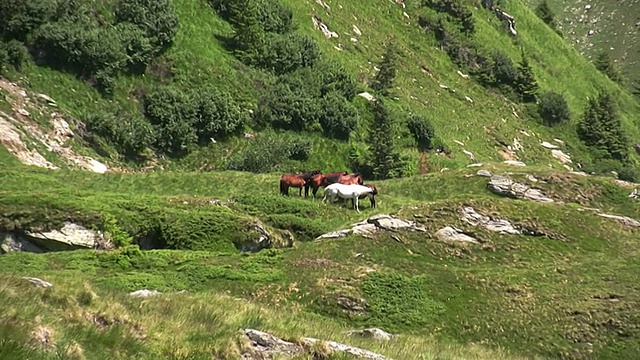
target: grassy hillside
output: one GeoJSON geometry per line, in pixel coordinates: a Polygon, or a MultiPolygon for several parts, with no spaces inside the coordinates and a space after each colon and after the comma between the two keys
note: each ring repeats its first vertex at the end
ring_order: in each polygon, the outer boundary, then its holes
{"type": "MultiPolygon", "coordinates": [[[[638,40],[638,35],[640,27],[640,9],[638,1],[608,1],[593,3],[579,3],[563,1],[549,1],[561,29],[569,43],[573,44],[577,50],[588,58],[593,59],[597,52],[603,50],[607,51],[622,70],[627,80],[627,85],[631,85],[639,81],[638,75],[640,51],[638,40]]],[[[540,1],[528,1],[529,6],[536,7],[540,1]]]]}
{"type": "MultiPolygon", "coordinates": [[[[326,2],[329,11],[311,0],[300,2],[281,1],[293,11],[293,23],[297,34],[308,35],[316,41],[325,61],[338,61],[357,81],[358,91],[372,91],[369,85],[388,43],[393,40],[398,53],[397,76],[390,96],[396,100],[390,106],[397,112],[402,140],[397,143],[409,160],[408,173],[418,172],[419,156],[403,123],[408,113],[423,115],[433,124],[438,144],[452,151],[449,157],[428,153],[427,171],[436,171],[444,167],[457,168],[473,162],[462,150],[472,151],[477,162],[501,161],[515,156],[526,163],[549,164],[557,168],[562,167],[539,142],[560,138],[567,143],[566,149],[577,163],[592,164],[592,155],[577,137],[575,127],[590,97],[596,96],[599,88],[614,94],[625,131],[632,142],[640,136],[637,113],[639,105],[625,92],[595,70],[592,65],[544,24],[521,1],[509,2],[503,8],[517,19],[518,36],[510,36],[501,21],[489,10],[466,3],[475,20],[474,40],[488,51],[500,50],[517,63],[522,49],[527,55],[541,91],[553,91],[565,94],[571,113],[571,122],[554,128],[545,127],[531,117],[536,108],[508,99],[496,89],[480,85],[478,81],[461,77],[457,67],[429,34],[420,28],[417,17],[425,11],[419,2],[408,2],[405,9],[391,2],[352,4],[326,2]],[[327,39],[312,23],[312,15],[317,16],[340,37],[327,39]],[[508,156],[506,147],[495,142],[495,136],[513,145],[516,138],[523,148],[508,156]],[[363,34],[357,36],[354,26],[363,34]]],[[[118,121],[125,122],[141,119],[141,95],[159,86],[168,85],[185,91],[207,85],[230,94],[244,111],[254,110],[275,78],[272,73],[242,64],[226,47],[225,39],[233,34],[233,27],[223,20],[203,1],[174,4],[179,24],[172,46],[151,61],[144,76],[126,75],[114,77],[112,97],[102,96],[84,81],[51,67],[27,65],[21,73],[9,73],[13,79],[26,78],[31,89],[53,96],[61,109],[83,122],[100,114],[118,113],[118,121]]],[[[199,168],[222,169],[230,154],[242,154],[249,141],[241,137],[233,137],[192,150],[187,156],[170,157],[170,164],[177,168],[188,169],[199,168]]],[[[303,135],[312,148],[304,166],[328,170],[352,166],[347,153],[351,146],[345,141],[328,139],[313,131],[303,135]]],[[[352,145],[365,141],[370,114],[366,109],[367,100],[357,97],[352,101],[359,113],[359,125],[351,135],[352,145]]],[[[110,155],[109,163],[119,164],[114,148],[98,138],[98,155],[110,155]]],[[[245,130],[253,133],[260,129],[251,129],[259,119],[253,119],[245,130]]],[[[637,162],[637,154],[630,149],[631,162],[637,162]]]]}
{"type": "Polygon", "coordinates": [[[637,351],[638,300],[635,282],[638,229],[595,215],[592,206],[604,212],[640,218],[636,201],[628,197],[629,190],[608,179],[556,173],[540,168],[524,172],[493,166],[486,168],[496,174],[511,172],[514,179],[532,184],[524,175],[532,174],[545,194],[565,203],[544,204],[498,197],[486,189],[487,178],[476,176],[472,170],[375,182],[380,192],[377,210],[362,204],[362,213],[295,196],[285,199],[266,189],[278,179],[275,175],[247,175],[242,173],[97,175],[63,171],[52,173],[36,170],[3,171],[0,198],[1,229],[5,231],[57,228],[64,220],[104,229],[110,218],[117,220],[110,224],[125,231],[142,244],[152,242],[157,249],[142,251],[126,246],[114,251],[82,250],[42,254],[12,253],[0,256],[0,266],[4,278],[0,296],[9,307],[1,314],[5,357],[53,351],[31,346],[31,332],[39,326],[53,332],[54,352],[78,358],[114,358],[144,357],[201,358],[212,355],[232,359],[244,348],[236,330],[253,326],[289,339],[304,335],[355,344],[395,358],[514,358],[518,356],[552,358],[632,358],[637,351]],[[369,239],[353,235],[345,238],[310,241],[323,232],[339,229],[377,213],[392,213],[403,219],[414,219],[427,229],[427,233],[382,233],[369,239]],[[231,225],[258,220],[274,231],[292,231],[296,240],[293,247],[241,254],[233,245],[247,230],[235,230],[231,225]],[[479,213],[502,218],[531,230],[533,235],[503,235],[460,221],[461,206],[471,206],[479,213]],[[343,331],[362,326],[377,326],[401,336],[387,344],[349,338],[343,331]],[[453,225],[482,241],[476,245],[437,241],[436,230],[453,225]],[[338,305],[340,297],[362,298],[368,304],[363,312],[346,311],[338,305]],[[165,295],[139,300],[126,297],[126,293],[144,288],[162,291],[165,295]],[[37,289],[19,277],[36,276],[54,284],[52,289],[37,289]],[[222,206],[210,205],[212,199],[220,199],[222,206]],[[171,294],[186,289],[187,294],[171,294]]]}

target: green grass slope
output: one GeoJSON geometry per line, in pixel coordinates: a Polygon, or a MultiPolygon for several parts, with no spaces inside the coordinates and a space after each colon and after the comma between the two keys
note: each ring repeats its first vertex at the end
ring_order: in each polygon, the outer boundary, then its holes
{"type": "Polygon", "coordinates": [[[13,253],[0,256],[0,267],[3,278],[0,296],[9,307],[2,314],[3,351],[9,358],[23,354],[97,358],[162,357],[185,358],[236,358],[244,346],[236,331],[254,326],[290,339],[302,335],[344,341],[401,359],[462,358],[512,358],[516,357],[626,359],[637,353],[638,292],[635,279],[638,229],[596,215],[592,209],[639,219],[638,201],[628,197],[630,190],[609,179],[557,173],[541,167],[524,172],[502,167],[488,167],[494,174],[511,173],[514,179],[534,185],[561,203],[542,204],[499,197],[486,190],[487,178],[474,175],[475,169],[375,182],[380,192],[377,209],[371,210],[364,201],[361,212],[302,198],[282,198],[273,188],[278,176],[224,172],[207,174],[119,174],[89,175],[77,172],[24,169],[0,172],[4,186],[0,196],[0,230],[12,232],[56,228],[68,220],[91,227],[123,230],[137,242],[153,240],[157,249],[143,251],[125,245],[114,251],[82,250],[41,254],[13,253]],[[383,233],[372,238],[353,236],[332,240],[310,241],[323,232],[339,229],[380,212],[418,221],[428,231],[415,233],[383,233]],[[254,254],[240,253],[233,244],[247,231],[250,221],[260,221],[274,231],[290,231],[296,239],[293,248],[267,249],[254,254]],[[461,221],[459,210],[469,205],[482,214],[504,218],[539,235],[502,235],[461,221]],[[343,331],[362,326],[379,326],[400,336],[388,345],[350,339],[343,331]],[[438,242],[435,232],[446,225],[460,228],[482,241],[477,245],[438,242]],[[166,294],[141,301],[127,298],[126,293],[144,288],[158,290],[166,294]],[[33,332],[43,327],[54,334],[48,346],[33,345],[33,332]],[[52,289],[38,290],[25,283],[24,276],[39,277],[55,284],[52,289]],[[365,299],[365,310],[344,310],[339,299],[365,299]],[[217,198],[223,206],[210,205],[217,198]],[[171,294],[186,289],[188,294],[171,294]]]}
{"type": "MultiPolygon", "coordinates": [[[[462,150],[472,151],[478,162],[492,162],[505,160],[498,152],[505,149],[494,141],[495,136],[512,143],[516,137],[524,148],[515,154],[526,163],[562,166],[538,143],[558,138],[566,141],[568,151],[578,163],[590,163],[591,156],[575,134],[575,125],[590,97],[602,88],[614,93],[626,132],[631,140],[640,138],[638,114],[639,106],[632,97],[595,70],[587,60],[537,18],[522,1],[509,2],[504,9],[516,17],[518,36],[511,37],[493,13],[479,6],[473,8],[477,31],[475,38],[489,49],[501,50],[518,62],[521,48],[529,57],[541,91],[556,91],[565,94],[572,114],[572,121],[564,126],[548,128],[531,119],[521,104],[514,103],[500,94],[458,74],[458,69],[417,24],[420,3],[408,1],[406,9],[392,2],[343,3],[328,1],[329,12],[312,0],[301,2],[282,1],[293,10],[293,20],[299,32],[313,36],[326,58],[339,61],[357,79],[362,90],[367,90],[386,43],[393,39],[399,52],[398,72],[392,96],[396,98],[396,108],[428,117],[435,127],[437,137],[452,150],[451,157],[429,156],[429,169],[458,168],[472,162],[462,150]],[[311,15],[318,15],[340,37],[328,39],[312,25],[311,15]],[[361,36],[355,34],[354,25],[362,32],[361,36]],[[444,89],[439,85],[446,85],[456,93],[444,89]]],[[[226,50],[218,38],[232,34],[232,27],[216,15],[203,0],[175,5],[180,25],[173,45],[165,54],[153,61],[146,76],[124,76],[116,79],[113,99],[104,98],[83,82],[69,75],[47,67],[30,65],[22,72],[31,89],[52,95],[64,111],[81,120],[92,114],[115,110],[138,114],[140,104],[134,95],[152,85],[167,82],[189,89],[207,83],[229,92],[248,109],[257,104],[257,84],[268,79],[270,75],[243,65],[226,50]]],[[[211,144],[181,159],[174,159],[173,164],[181,169],[220,168],[228,153],[241,152],[248,142],[240,137],[228,141],[211,144]]],[[[318,134],[306,134],[313,148],[307,166],[327,170],[349,167],[348,143],[326,139],[318,134]]],[[[407,139],[403,145],[414,166],[412,171],[418,171],[418,154],[407,139]]],[[[631,150],[632,159],[637,162],[637,155],[631,150]]]]}

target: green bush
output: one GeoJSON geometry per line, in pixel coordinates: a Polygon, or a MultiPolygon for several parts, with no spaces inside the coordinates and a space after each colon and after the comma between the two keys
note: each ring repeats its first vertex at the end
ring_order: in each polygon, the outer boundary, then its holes
{"type": "Polygon", "coordinates": [[[259,10],[258,19],[264,31],[284,34],[293,30],[293,13],[291,9],[283,4],[279,1],[267,0],[259,0],[259,10]]]}
{"type": "Polygon", "coordinates": [[[198,133],[198,137],[201,142],[209,141],[210,137],[222,138],[226,138],[244,127],[249,121],[249,114],[241,109],[230,94],[213,89],[200,89],[193,95],[197,97],[197,117],[195,122],[195,126],[198,133]]]}
{"type": "Polygon", "coordinates": [[[297,131],[308,130],[313,130],[318,122],[319,106],[318,99],[311,94],[300,91],[293,90],[289,84],[283,82],[279,82],[270,88],[260,102],[255,116],[258,124],[262,126],[269,125],[275,128],[295,130],[297,131]]]}
{"type": "Polygon", "coordinates": [[[546,125],[554,125],[568,121],[570,119],[571,115],[568,104],[563,94],[551,91],[540,94],[538,101],[538,113],[546,125]]]}
{"type": "MultiPolygon", "coordinates": [[[[321,87],[320,90],[321,95],[323,96],[330,92],[339,92],[347,101],[352,101],[355,97],[357,93],[357,83],[350,73],[346,71],[340,63],[333,61],[323,60],[325,61],[318,61],[313,68],[311,74],[320,77],[319,83],[321,87]]],[[[305,81],[309,82],[308,76],[305,81]]]]}
{"type": "Polygon", "coordinates": [[[624,165],[618,172],[618,178],[625,181],[632,182],[636,182],[640,181],[640,170],[639,170],[635,168],[630,165],[624,165]]]}
{"type": "Polygon", "coordinates": [[[124,114],[123,116],[109,113],[90,114],[84,119],[89,131],[103,137],[116,147],[117,151],[126,156],[132,156],[140,154],[144,149],[153,145],[155,140],[155,134],[154,129],[147,120],[138,115],[124,114]]]}
{"type": "Polygon", "coordinates": [[[6,43],[0,43],[0,48],[6,52],[6,62],[18,71],[22,69],[23,65],[27,60],[29,58],[29,54],[27,49],[21,41],[15,40],[11,40],[6,43]]]}
{"type": "Polygon", "coordinates": [[[153,91],[145,95],[143,101],[145,114],[154,126],[157,135],[155,145],[160,149],[172,153],[179,153],[187,150],[189,146],[194,144],[197,139],[197,133],[194,125],[197,114],[197,102],[192,99],[188,94],[173,88],[165,87],[153,91]]]}
{"type": "Polygon", "coordinates": [[[419,148],[423,150],[429,150],[432,146],[432,141],[435,136],[435,130],[430,120],[423,116],[414,114],[409,117],[407,124],[408,129],[416,141],[419,148]]]}
{"type": "Polygon", "coordinates": [[[354,105],[350,103],[342,96],[336,92],[331,92],[321,99],[319,107],[320,111],[319,121],[326,136],[337,139],[346,140],[349,138],[349,134],[356,128],[358,121],[358,112],[354,105]]]}
{"type": "Polygon", "coordinates": [[[2,0],[0,3],[0,33],[7,39],[11,39],[26,40],[32,31],[54,18],[58,9],[58,2],[50,0],[2,0]]]}
{"type": "Polygon", "coordinates": [[[609,92],[600,92],[596,97],[590,98],[587,106],[578,126],[578,134],[582,141],[588,146],[597,157],[614,159],[619,160],[626,160],[628,156],[628,150],[627,146],[628,140],[626,134],[623,132],[621,120],[617,110],[614,98],[609,92]]]}
{"type": "Polygon", "coordinates": [[[260,135],[250,142],[246,148],[230,157],[225,164],[225,169],[230,170],[245,171],[257,173],[262,173],[287,171],[291,171],[295,166],[291,161],[300,160],[305,160],[310,156],[311,146],[309,141],[301,138],[284,136],[280,134],[268,132],[260,135]]]}
{"type": "Polygon", "coordinates": [[[258,59],[258,65],[277,74],[281,74],[293,71],[299,68],[312,66],[320,56],[320,50],[314,39],[307,35],[295,33],[289,33],[284,35],[275,34],[267,37],[267,45],[263,48],[265,52],[257,54],[258,59]]]}
{"type": "Polygon", "coordinates": [[[9,63],[9,56],[5,48],[0,47],[0,75],[3,74],[9,63]]]}
{"type": "Polygon", "coordinates": [[[164,49],[168,48],[172,43],[178,27],[178,18],[171,0],[119,0],[116,6],[115,13],[116,22],[129,22],[136,25],[145,32],[151,43],[156,48],[155,51],[157,53],[164,49]]]}

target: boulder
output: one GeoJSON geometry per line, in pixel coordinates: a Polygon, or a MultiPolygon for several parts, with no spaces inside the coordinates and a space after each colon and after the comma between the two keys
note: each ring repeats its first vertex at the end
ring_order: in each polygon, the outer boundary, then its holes
{"type": "Polygon", "coordinates": [[[80,225],[69,222],[65,222],[63,227],[59,230],[54,230],[46,232],[36,232],[26,231],[22,241],[27,241],[47,251],[59,251],[79,249],[88,249],[93,248],[105,237],[100,231],[90,230],[80,225]]]}
{"type": "Polygon", "coordinates": [[[477,176],[490,177],[492,176],[491,172],[487,170],[483,169],[479,170],[478,170],[476,174],[477,176]]]}
{"type": "Polygon", "coordinates": [[[528,185],[516,182],[506,176],[493,175],[487,185],[487,188],[492,192],[498,195],[516,199],[526,199],[541,202],[554,202],[554,200],[545,196],[540,190],[528,187],[528,185]]]}
{"type": "Polygon", "coordinates": [[[358,223],[352,224],[351,228],[334,231],[318,236],[316,240],[345,237],[352,233],[366,237],[370,237],[381,231],[394,231],[426,232],[425,228],[410,220],[406,220],[400,219],[392,215],[384,214],[380,214],[372,216],[358,223]]]}
{"type": "Polygon", "coordinates": [[[142,289],[143,290],[139,290],[129,293],[130,296],[137,297],[147,297],[161,294],[162,293],[156,290],[152,290],[142,289]]]}
{"type": "Polygon", "coordinates": [[[482,215],[478,213],[471,207],[464,207],[460,210],[463,216],[462,220],[474,226],[482,226],[491,231],[497,232],[501,234],[520,234],[523,232],[520,230],[515,228],[508,220],[502,219],[493,219],[488,216],[482,215]]]}
{"type": "Polygon", "coordinates": [[[22,279],[26,279],[27,280],[38,287],[46,288],[54,286],[52,284],[48,282],[38,278],[32,277],[25,277],[22,279]]]}
{"type": "Polygon", "coordinates": [[[435,235],[438,240],[448,242],[448,241],[459,242],[466,242],[470,243],[479,244],[479,242],[474,238],[463,233],[462,234],[462,230],[447,226],[447,227],[441,229],[436,232],[435,235]]]}
{"type": "Polygon", "coordinates": [[[640,221],[633,219],[629,217],[614,215],[602,213],[598,213],[597,215],[603,217],[609,218],[617,220],[622,224],[626,226],[633,227],[640,227],[640,221]]]}
{"type": "Polygon", "coordinates": [[[382,340],[384,341],[392,339],[395,336],[381,329],[377,328],[367,328],[360,330],[353,330],[348,332],[349,335],[357,335],[362,337],[369,338],[376,340],[382,340]]]}
{"type": "Polygon", "coordinates": [[[251,223],[248,227],[247,235],[243,239],[236,242],[234,244],[236,248],[243,252],[257,252],[264,249],[275,247],[289,247],[293,246],[294,238],[292,233],[286,230],[268,230],[260,221],[256,220],[251,223]]]}
{"type": "Polygon", "coordinates": [[[42,253],[46,251],[27,240],[16,234],[8,233],[0,233],[0,254],[18,251],[23,251],[37,253],[42,253]]]}

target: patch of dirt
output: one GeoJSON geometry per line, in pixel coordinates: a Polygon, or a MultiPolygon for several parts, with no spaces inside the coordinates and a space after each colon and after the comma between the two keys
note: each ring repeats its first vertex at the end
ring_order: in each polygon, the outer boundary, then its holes
{"type": "MultiPolygon", "coordinates": [[[[75,136],[68,123],[60,113],[54,111],[50,115],[50,119],[53,129],[48,132],[43,131],[37,123],[31,119],[31,115],[27,109],[28,108],[41,114],[50,112],[48,107],[31,100],[28,94],[16,84],[10,82],[4,78],[0,78],[0,88],[7,93],[6,99],[12,106],[13,114],[7,114],[0,112],[0,142],[8,148],[10,152],[26,165],[33,165],[56,170],[58,167],[49,162],[40,154],[27,148],[25,144],[27,137],[33,138],[42,144],[50,152],[65,159],[70,165],[75,166],[98,173],[108,172],[108,167],[95,159],[77,154],[74,150],[65,145],[66,141],[75,136]]],[[[36,96],[51,106],[56,106],[55,101],[46,95],[38,94],[36,96]]]]}

